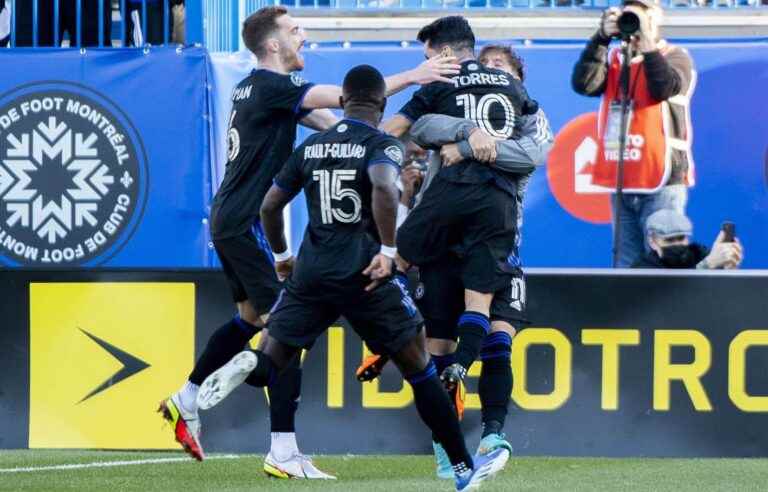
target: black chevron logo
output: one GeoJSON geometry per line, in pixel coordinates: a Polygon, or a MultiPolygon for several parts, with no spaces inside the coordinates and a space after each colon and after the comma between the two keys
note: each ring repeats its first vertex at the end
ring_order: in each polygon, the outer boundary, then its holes
{"type": "Polygon", "coordinates": [[[122,368],[116,372],[77,403],[81,403],[89,399],[124,380],[142,371],[151,365],[131,355],[109,343],[87,332],[81,328],[78,329],[83,333],[109,353],[122,364],[122,368]]]}

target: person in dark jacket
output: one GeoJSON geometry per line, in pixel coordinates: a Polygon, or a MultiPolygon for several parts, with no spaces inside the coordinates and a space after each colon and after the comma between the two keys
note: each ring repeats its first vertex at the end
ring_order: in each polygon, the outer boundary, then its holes
{"type": "Polygon", "coordinates": [[[629,102],[629,119],[624,158],[623,200],[618,204],[614,203],[614,214],[618,214],[622,226],[618,267],[629,267],[646,249],[645,244],[647,218],[657,210],[668,209],[684,214],[687,200],[687,188],[694,183],[689,104],[695,85],[696,77],[691,57],[685,49],[669,44],[659,36],[659,24],[663,13],[655,0],[624,0],[623,9],[609,8],[603,14],[599,28],[589,41],[572,72],[572,86],[578,94],[603,97],[600,109],[598,151],[592,183],[610,190],[616,188],[621,112],[621,102],[626,92],[629,102]],[[625,12],[633,12],[639,20],[639,29],[628,40],[630,52],[630,74],[628,79],[620,77],[622,55],[619,49],[609,50],[610,41],[619,37],[618,18],[625,12]]]}
{"type": "Polygon", "coordinates": [[[675,268],[682,269],[686,268],[707,269],[735,269],[739,267],[743,258],[743,248],[736,237],[733,242],[727,242],[723,231],[718,236],[711,250],[705,246],[691,241],[693,227],[690,221],[686,216],[670,210],[660,210],[651,215],[647,221],[647,227],[649,231],[647,239],[650,251],[634,262],[632,268],[675,268]]]}

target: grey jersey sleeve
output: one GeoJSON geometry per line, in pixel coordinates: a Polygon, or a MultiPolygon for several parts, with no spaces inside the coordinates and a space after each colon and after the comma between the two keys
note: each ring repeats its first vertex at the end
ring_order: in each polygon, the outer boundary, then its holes
{"type": "Polygon", "coordinates": [[[438,114],[429,114],[419,118],[410,129],[410,135],[413,141],[422,148],[435,150],[444,145],[465,140],[469,137],[470,132],[477,126],[469,120],[438,114]]]}
{"type": "Polygon", "coordinates": [[[500,141],[496,144],[497,156],[493,166],[505,171],[525,174],[532,171],[538,166],[543,165],[553,144],[554,138],[550,128],[548,120],[543,110],[539,109],[537,113],[530,115],[525,115],[521,117],[523,121],[519,138],[510,140],[500,141]]]}

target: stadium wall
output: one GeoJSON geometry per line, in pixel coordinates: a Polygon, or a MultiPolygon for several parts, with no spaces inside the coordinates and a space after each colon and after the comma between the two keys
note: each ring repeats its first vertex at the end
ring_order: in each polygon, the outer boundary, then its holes
{"type": "MultiPolygon", "coordinates": [[[[764,311],[768,273],[669,273],[642,271],[622,273],[604,270],[536,270],[528,276],[531,326],[520,333],[513,343],[514,391],[507,432],[519,455],[621,456],[768,456],[768,431],[763,424],[768,407],[768,327],[764,311]]],[[[175,449],[155,410],[158,401],[179,387],[214,328],[234,313],[223,276],[211,271],[4,271],[0,272],[0,448],[175,449]]],[[[303,389],[297,425],[303,450],[314,453],[430,453],[430,437],[417,418],[409,388],[390,366],[380,383],[358,384],[353,373],[363,355],[363,345],[342,321],[322,337],[305,359],[303,389]]],[[[263,452],[269,437],[266,404],[263,391],[244,386],[214,410],[205,413],[204,442],[208,451],[263,452]]],[[[471,370],[464,427],[472,444],[480,433],[476,381],[478,362],[471,370]]]]}
{"type": "MultiPolygon", "coordinates": [[[[208,207],[224,166],[229,93],[254,62],[239,55],[207,54],[202,48],[146,48],[69,50],[34,49],[0,50],[0,156],[0,263],[10,267],[37,268],[109,267],[130,268],[205,268],[218,266],[208,236],[208,207]],[[63,168],[44,165],[72,152],[72,161],[63,168]]],[[[724,219],[735,221],[746,252],[744,268],[768,267],[768,199],[765,180],[768,173],[768,105],[764,104],[768,75],[765,41],[683,42],[696,62],[699,78],[692,106],[697,183],[690,195],[688,210],[696,227],[695,238],[710,245],[724,219]]],[[[594,114],[599,101],[575,95],[570,87],[570,73],[582,43],[535,43],[517,46],[527,62],[527,85],[549,116],[558,138],[547,167],[534,174],[529,190],[522,253],[525,265],[539,267],[601,267],[610,265],[609,195],[591,192],[589,169],[595,151],[594,114]]],[[[322,45],[305,50],[307,80],[338,83],[351,65],[374,62],[387,75],[413,66],[423,60],[420,47],[382,43],[354,43],[349,47],[322,45]]],[[[292,243],[298,248],[306,218],[302,200],[292,208],[292,243]]],[[[395,112],[412,93],[408,91],[390,99],[388,114],[395,112]]]]}

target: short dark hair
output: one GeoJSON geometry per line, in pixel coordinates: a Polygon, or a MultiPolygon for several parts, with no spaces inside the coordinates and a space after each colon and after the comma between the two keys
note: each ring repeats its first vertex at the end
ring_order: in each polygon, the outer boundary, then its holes
{"type": "Polygon", "coordinates": [[[358,104],[373,104],[380,105],[383,101],[386,95],[386,85],[382,75],[375,67],[368,65],[358,65],[350,70],[346,75],[343,82],[343,97],[346,102],[350,102],[358,104]]]}
{"type": "Polygon", "coordinates": [[[288,14],[288,10],[282,6],[268,6],[260,9],[246,18],[243,23],[242,36],[245,46],[258,57],[263,57],[266,53],[263,43],[272,33],[278,29],[277,19],[282,16],[288,14]]]}
{"type": "Polygon", "coordinates": [[[462,50],[467,49],[473,51],[475,46],[475,36],[467,20],[461,16],[447,16],[436,20],[421,29],[417,35],[417,40],[425,44],[429,42],[431,48],[435,49],[439,49],[444,46],[449,46],[455,50],[462,50]]]}
{"type": "Polygon", "coordinates": [[[494,44],[489,44],[482,48],[477,59],[482,62],[483,58],[491,52],[500,52],[506,57],[508,62],[521,81],[524,81],[525,77],[525,66],[521,57],[508,45],[494,44]]]}

